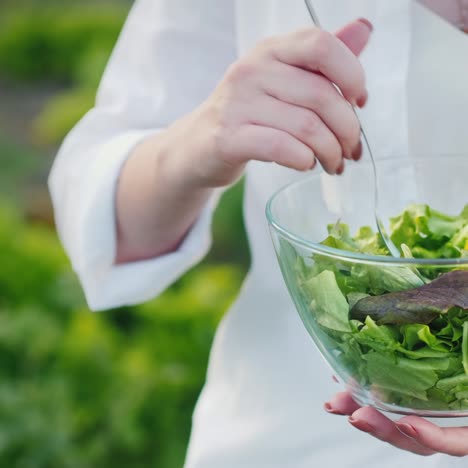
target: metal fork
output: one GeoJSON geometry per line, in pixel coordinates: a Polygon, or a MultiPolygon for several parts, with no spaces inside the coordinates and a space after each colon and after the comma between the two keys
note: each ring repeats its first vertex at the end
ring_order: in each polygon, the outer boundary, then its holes
{"type": "MultiPolygon", "coordinates": [[[[378,177],[377,168],[374,156],[364,129],[358,115],[354,107],[352,108],[360,125],[361,133],[364,144],[370,156],[374,177],[374,213],[378,230],[387,248],[392,256],[397,257],[401,257],[400,252],[387,233],[383,223],[380,217],[378,208],[379,204],[378,177]]],[[[321,23],[310,0],[305,0],[306,6],[313,22],[317,27],[321,28],[321,23]]],[[[339,93],[341,94],[341,92],[338,88],[339,93]]]]}

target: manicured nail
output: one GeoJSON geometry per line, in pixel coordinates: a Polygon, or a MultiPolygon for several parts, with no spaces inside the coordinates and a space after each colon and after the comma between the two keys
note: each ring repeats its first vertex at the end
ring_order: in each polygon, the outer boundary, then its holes
{"type": "Polygon", "coordinates": [[[405,423],[398,423],[397,421],[396,425],[399,430],[405,435],[413,439],[418,437],[418,433],[414,427],[409,424],[405,423]]]}
{"type": "Polygon", "coordinates": [[[340,383],[339,382],[336,376],[334,374],[332,377],[333,381],[335,381],[336,383],[340,383]]]}
{"type": "Polygon", "coordinates": [[[367,26],[370,29],[371,33],[374,29],[373,25],[368,19],[364,18],[360,18],[357,20],[367,26]]]}
{"type": "Polygon", "coordinates": [[[342,175],[344,171],[345,167],[343,161],[336,171],[336,175],[342,175]]]}
{"type": "Polygon", "coordinates": [[[327,402],[327,403],[324,404],[324,410],[331,414],[340,415],[341,413],[334,409],[331,404],[327,402]]]}
{"type": "Polygon", "coordinates": [[[362,142],[360,141],[355,149],[352,154],[352,157],[354,161],[358,161],[362,158],[363,148],[362,142]]]}
{"type": "Polygon", "coordinates": [[[367,103],[368,99],[368,94],[367,90],[366,90],[364,95],[357,99],[356,104],[359,108],[363,108],[367,103]]]}
{"type": "Polygon", "coordinates": [[[356,428],[364,432],[369,433],[374,431],[374,428],[367,422],[366,421],[353,419],[354,418],[350,417],[348,419],[351,424],[356,428]]]}

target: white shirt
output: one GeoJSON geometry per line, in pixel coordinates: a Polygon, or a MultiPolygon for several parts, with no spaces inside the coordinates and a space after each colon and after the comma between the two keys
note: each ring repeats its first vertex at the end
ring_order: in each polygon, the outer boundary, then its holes
{"type": "MultiPolygon", "coordinates": [[[[210,219],[219,194],[214,195],[179,250],[159,258],[115,267],[114,194],[120,168],[134,146],[148,135],[192,110],[209,95],[229,64],[254,46],[262,37],[284,33],[311,24],[302,0],[141,0],[135,3],[103,78],[94,109],[89,112],[66,139],[54,165],[50,181],[59,233],[82,283],[91,308],[100,309],[141,302],[154,297],[203,257],[210,245],[210,219]]],[[[212,349],[206,384],[196,408],[186,468],[302,468],[321,467],[400,468],[462,466],[461,461],[443,456],[423,458],[397,450],[350,427],[346,419],[326,414],[321,405],[338,390],[294,309],[279,272],[263,212],[268,197],[282,185],[303,175],[274,165],[252,161],[246,171],[245,216],[252,254],[252,266],[238,299],[219,326],[212,349]]],[[[409,0],[315,0],[317,10],[325,28],[332,30],[357,17],[368,17],[375,25],[372,42],[362,57],[371,98],[361,115],[377,156],[414,153],[423,154],[467,151],[466,106],[459,103],[467,100],[468,38],[442,19],[409,0]]]]}

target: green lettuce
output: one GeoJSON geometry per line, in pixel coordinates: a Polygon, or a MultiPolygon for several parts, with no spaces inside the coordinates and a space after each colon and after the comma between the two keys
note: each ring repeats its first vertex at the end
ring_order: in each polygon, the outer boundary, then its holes
{"type": "Polygon", "coordinates": [[[438,376],[432,365],[427,362],[397,357],[376,352],[370,352],[363,357],[367,362],[367,368],[369,379],[374,387],[379,392],[398,394],[402,397],[407,396],[417,398],[421,400],[427,400],[427,391],[435,385],[438,380],[438,376]]]}
{"type": "Polygon", "coordinates": [[[328,329],[341,332],[351,332],[351,327],[348,319],[349,307],[345,297],[339,288],[335,278],[335,274],[330,271],[325,271],[310,279],[304,283],[304,287],[311,299],[311,309],[314,310],[316,320],[319,324],[328,329]]]}
{"type": "Polygon", "coordinates": [[[412,249],[419,246],[429,252],[433,252],[438,250],[442,247],[457,233],[466,225],[467,221],[462,213],[460,216],[450,216],[442,213],[431,208],[427,205],[417,204],[409,205],[402,214],[390,219],[391,237],[393,242],[397,245],[405,244],[412,249]]]}
{"type": "Polygon", "coordinates": [[[468,321],[463,323],[463,331],[462,350],[462,360],[465,373],[466,374],[468,375],[468,321]]]}
{"type": "MultiPolygon", "coordinates": [[[[458,274],[455,283],[447,270],[410,267],[397,267],[353,262],[315,253],[311,258],[302,257],[292,248],[288,255],[288,264],[293,264],[297,288],[306,299],[316,323],[326,337],[323,341],[329,352],[335,356],[347,376],[367,388],[383,401],[412,408],[439,410],[468,410],[468,286],[468,273],[458,274]],[[379,321],[385,301],[388,317],[395,317],[402,306],[400,298],[414,302],[416,309],[431,310],[430,319],[419,314],[409,314],[406,321],[388,320],[386,324],[379,321]],[[361,304],[370,304],[360,315],[350,314],[361,304]],[[436,282],[447,273],[447,279],[436,282]],[[442,294],[437,294],[437,284],[442,294]],[[386,298],[395,298],[393,303],[386,298]]],[[[425,205],[415,204],[409,206],[398,216],[391,219],[390,235],[394,243],[400,247],[403,256],[407,258],[456,258],[468,256],[468,205],[457,215],[447,215],[425,205]]],[[[321,244],[337,249],[373,255],[389,255],[380,235],[368,226],[361,227],[353,236],[346,224],[339,222],[328,227],[328,235],[321,244]]]]}

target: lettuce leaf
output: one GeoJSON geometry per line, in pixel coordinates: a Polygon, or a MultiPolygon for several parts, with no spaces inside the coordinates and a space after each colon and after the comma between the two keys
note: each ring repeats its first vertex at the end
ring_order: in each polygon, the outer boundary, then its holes
{"type": "Polygon", "coordinates": [[[444,353],[452,351],[454,344],[448,339],[439,338],[433,334],[429,326],[422,324],[408,324],[401,327],[401,330],[404,338],[403,345],[410,350],[421,347],[421,345],[426,344],[431,350],[440,351],[444,353]]]}
{"type": "Polygon", "coordinates": [[[407,207],[401,215],[391,218],[390,223],[392,241],[398,246],[404,243],[411,248],[419,246],[425,249],[433,251],[438,249],[460,230],[467,222],[462,216],[450,216],[439,212],[431,208],[427,205],[419,204],[414,204],[407,207]]]}
{"type": "MultiPolygon", "coordinates": [[[[333,271],[336,275],[337,282],[342,292],[346,295],[355,292],[366,294],[378,295],[388,292],[395,292],[418,287],[425,283],[419,274],[409,267],[390,267],[362,264],[353,262],[339,261],[330,257],[316,254],[313,258],[315,263],[310,272],[310,276],[315,276],[323,271],[333,271]]],[[[323,245],[348,251],[368,253],[378,255],[385,251],[377,234],[368,227],[361,228],[355,238],[351,239],[348,226],[339,223],[328,227],[329,235],[322,243],[323,245]]]]}
{"type": "Polygon", "coordinates": [[[316,321],[325,328],[336,331],[347,332],[351,331],[348,315],[349,311],[349,307],[345,297],[340,290],[336,281],[334,273],[330,271],[325,271],[306,281],[303,286],[312,299],[310,307],[314,314],[316,321]]]}
{"type": "Polygon", "coordinates": [[[427,400],[427,390],[433,387],[438,382],[438,376],[430,363],[405,358],[401,358],[376,352],[365,354],[364,358],[367,362],[367,370],[369,379],[376,391],[385,393],[389,391],[402,395],[413,397],[423,400],[427,400]]]}
{"type": "Polygon", "coordinates": [[[453,306],[468,310],[468,271],[459,270],[446,273],[430,283],[413,289],[385,294],[378,296],[364,298],[357,302],[351,311],[351,318],[362,320],[368,315],[381,324],[392,324],[415,323],[428,324],[441,314],[446,314],[453,306]]]}
{"type": "Polygon", "coordinates": [[[466,374],[468,375],[468,321],[463,323],[463,331],[462,350],[462,360],[465,373],[466,374]]]}

